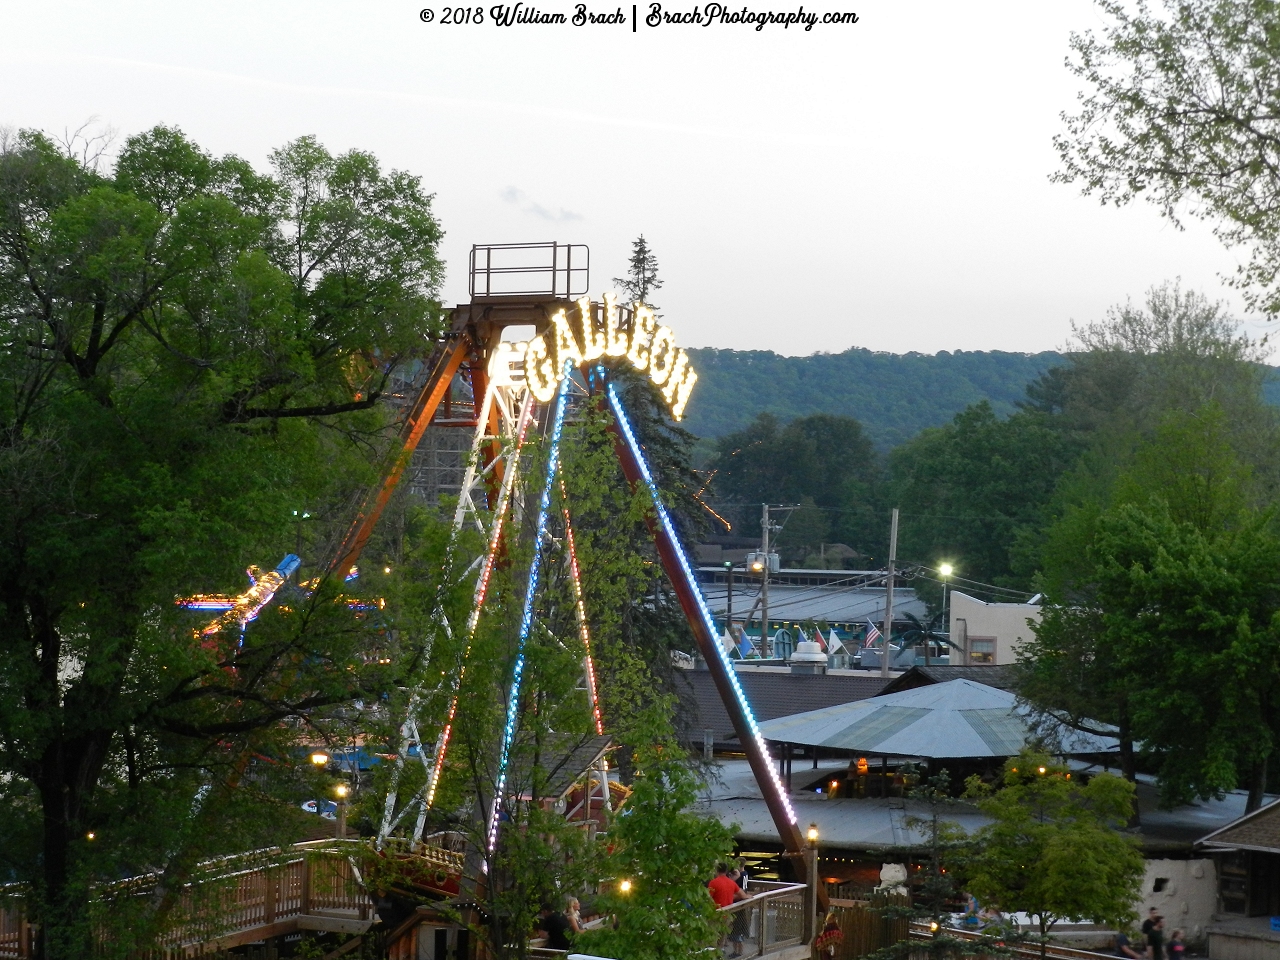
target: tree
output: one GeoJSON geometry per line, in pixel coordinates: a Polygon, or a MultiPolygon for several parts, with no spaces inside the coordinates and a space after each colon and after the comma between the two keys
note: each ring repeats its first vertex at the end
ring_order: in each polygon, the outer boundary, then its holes
{"type": "Polygon", "coordinates": [[[1096,720],[1118,726],[1124,772],[1134,775],[1131,741],[1142,740],[1159,773],[1165,803],[1218,795],[1242,782],[1250,784],[1250,808],[1260,803],[1279,715],[1272,639],[1280,603],[1274,571],[1278,544],[1270,511],[1254,507],[1253,474],[1230,449],[1228,425],[1222,412],[1211,407],[1194,416],[1171,418],[1114,479],[1102,498],[1072,507],[1046,532],[1042,583],[1050,600],[1034,641],[1023,652],[1023,696],[1083,728],[1096,720]]]}
{"type": "Polygon", "coordinates": [[[1078,455],[1078,446],[1043,413],[1024,411],[1000,421],[988,403],[983,401],[959,413],[949,425],[924,431],[891,454],[892,497],[903,513],[898,557],[932,566],[941,560],[952,561],[969,581],[1027,589],[1028,573],[1015,568],[1011,550],[1021,530],[1038,529],[1058,480],[1078,455]]]}
{"type": "MultiPolygon", "coordinates": [[[[298,743],[347,722],[335,707],[362,697],[374,701],[395,682],[395,639],[373,615],[354,616],[329,582],[266,611],[246,633],[192,634],[204,621],[174,606],[174,598],[199,591],[243,590],[245,563],[279,555],[301,538],[315,551],[348,520],[344,505],[370,474],[368,453],[378,449],[387,417],[381,399],[399,363],[439,331],[440,230],[416,176],[382,171],[373,155],[356,151],[335,157],[307,137],[272,153],[272,174],[261,174],[237,157],[214,158],[175,129],[160,127],[127,139],[110,174],[87,168],[38,133],[22,132],[0,143],[0,380],[0,753],[6,870],[28,885],[45,957],[88,956],[94,924],[121,950],[148,943],[196,857],[274,840],[307,777],[295,764],[298,743]],[[161,890],[139,914],[101,911],[89,901],[93,884],[160,868],[161,890]],[[296,517],[304,506],[315,524],[301,537],[296,517]]],[[[357,593],[381,586],[375,575],[357,593]]]]}
{"type": "Polygon", "coordinates": [[[1280,543],[1267,527],[1269,518],[1240,517],[1232,529],[1216,536],[1175,520],[1157,499],[1144,508],[1124,506],[1103,518],[1093,552],[1098,564],[1097,604],[1101,612],[1102,642],[1114,648],[1121,675],[1135,680],[1131,708],[1135,734],[1143,739],[1159,773],[1163,800],[1169,805],[1223,794],[1243,782],[1250,785],[1249,810],[1261,805],[1268,759],[1274,748],[1280,715],[1280,689],[1274,679],[1280,669],[1280,593],[1274,572],[1280,559],[1280,543]]]}
{"type": "Polygon", "coordinates": [[[670,708],[660,703],[645,713],[633,743],[636,767],[632,796],[610,830],[610,842],[616,845],[608,867],[612,879],[602,892],[600,907],[617,917],[617,928],[594,931],[579,938],[582,950],[623,960],[683,960],[713,946],[724,925],[705,886],[716,864],[732,854],[732,832],[715,820],[693,812],[699,786],[686,757],[668,733],[670,722],[662,715],[670,708]],[[631,882],[627,890],[620,885],[623,880],[631,882]]]}
{"type": "Polygon", "coordinates": [[[1006,762],[1001,785],[993,791],[975,777],[969,779],[969,792],[982,812],[993,820],[976,833],[967,867],[969,888],[981,899],[997,904],[1006,912],[1026,912],[1037,921],[1042,957],[1051,928],[1061,919],[1123,925],[1132,919],[1145,864],[1134,839],[1119,832],[1133,805],[1133,784],[1108,774],[1095,775],[1082,787],[1066,767],[1028,750],[1006,762]]]}
{"type": "Polygon", "coordinates": [[[1251,306],[1273,313],[1280,309],[1277,273],[1280,269],[1280,218],[1276,213],[1280,190],[1277,138],[1280,133],[1280,39],[1274,29],[1280,6],[1271,0],[1164,0],[1155,7],[1142,0],[1132,6],[1119,0],[1099,0],[1098,5],[1111,21],[1098,35],[1092,31],[1072,35],[1070,70],[1086,84],[1077,113],[1063,115],[1066,132],[1054,138],[1063,165],[1054,180],[1080,184],[1084,192],[1118,205],[1144,197],[1176,224],[1187,213],[1214,223],[1215,234],[1230,247],[1247,247],[1251,256],[1235,278],[1251,306]]]}
{"type": "Polygon", "coordinates": [[[612,282],[619,287],[627,301],[643,303],[656,311],[658,307],[649,300],[651,291],[661,289],[663,282],[658,276],[658,261],[642,234],[632,244],[632,252],[629,261],[627,277],[615,277],[612,282]]]}
{"type": "Polygon", "coordinates": [[[918,861],[910,903],[905,905],[885,904],[880,911],[886,917],[930,926],[931,936],[923,941],[907,938],[872,953],[875,960],[902,960],[922,954],[932,958],[955,958],[969,956],[998,956],[1004,953],[1003,946],[987,935],[976,941],[955,936],[949,931],[954,903],[963,896],[962,877],[970,845],[964,829],[944,817],[960,803],[954,796],[949,774],[945,768],[910,791],[911,798],[928,807],[928,817],[910,814],[905,821],[908,830],[924,834],[925,849],[907,848],[900,855],[904,862],[918,861]]]}
{"type": "Polygon", "coordinates": [[[879,498],[880,462],[859,421],[849,417],[817,414],[782,424],[773,415],[762,412],[748,428],[717,440],[717,456],[709,463],[718,510],[733,518],[735,529],[745,534],[759,532],[760,503],[806,504],[797,517],[790,518],[779,542],[783,549],[802,558],[807,548],[814,548],[831,536],[869,555],[882,555],[881,544],[887,544],[879,498]]]}
{"type": "Polygon", "coordinates": [[[1239,330],[1238,322],[1223,305],[1194,290],[1183,290],[1176,280],[1151,287],[1140,306],[1130,302],[1110,307],[1101,320],[1074,325],[1068,365],[1055,368],[1028,385],[1026,408],[1054,415],[1063,430],[1092,444],[1109,443],[1114,447],[1139,436],[1148,436],[1172,413],[1190,413],[1213,403],[1230,412],[1237,441],[1257,450],[1271,446],[1276,414],[1263,401],[1261,389],[1266,375],[1267,340],[1255,341],[1239,330]]]}

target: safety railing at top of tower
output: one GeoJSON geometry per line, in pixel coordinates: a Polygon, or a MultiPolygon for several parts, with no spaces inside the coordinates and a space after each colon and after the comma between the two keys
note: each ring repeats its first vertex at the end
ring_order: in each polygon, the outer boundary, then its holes
{"type": "Polygon", "coordinates": [[[469,291],[473,301],[514,298],[572,299],[587,294],[589,282],[589,249],[585,244],[538,243],[473,245],[470,256],[469,291]]]}

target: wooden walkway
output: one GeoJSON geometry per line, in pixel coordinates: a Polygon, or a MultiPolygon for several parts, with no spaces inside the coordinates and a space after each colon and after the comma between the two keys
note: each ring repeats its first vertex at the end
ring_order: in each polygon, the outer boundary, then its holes
{"type": "MultiPolygon", "coordinates": [[[[374,921],[374,905],[364,891],[356,857],[360,842],[352,840],[326,840],[297,844],[285,850],[272,848],[206,862],[199,866],[194,881],[184,886],[175,910],[176,921],[148,956],[157,960],[172,960],[223,951],[242,945],[299,932],[363,934],[374,921]]],[[[27,960],[34,955],[35,929],[27,920],[18,891],[0,901],[0,960],[27,960]]],[[[104,895],[149,897],[155,890],[157,878],[152,874],[113,884],[104,895]]],[[[441,869],[455,871],[461,868],[461,857],[448,851],[431,850],[413,856],[441,869]]]]}

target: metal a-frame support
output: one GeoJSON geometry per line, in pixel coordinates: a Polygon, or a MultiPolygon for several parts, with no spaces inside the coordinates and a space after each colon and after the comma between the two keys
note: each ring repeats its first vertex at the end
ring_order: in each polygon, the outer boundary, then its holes
{"type": "MultiPolygon", "coordinates": [[[[800,881],[808,882],[804,845],[797,824],[795,811],[771,761],[767,748],[733,668],[718,641],[710,613],[693,574],[693,569],[675,530],[643,451],[615,387],[609,382],[604,367],[596,367],[592,377],[592,384],[604,394],[613,418],[610,428],[614,435],[616,451],[625,476],[634,489],[642,489],[650,495],[654,510],[648,521],[660,559],[712,676],[738,738],[743,746],[783,845],[792,858],[800,881]]],[[[817,884],[819,902],[824,910],[827,905],[826,891],[822,884],[817,884]]]]}
{"type": "MultiPolygon", "coordinates": [[[[499,344],[489,350],[490,360],[486,368],[472,367],[472,381],[476,427],[454,515],[446,570],[450,568],[458,535],[464,526],[474,526],[485,539],[489,549],[468,568],[464,577],[480,569],[473,599],[472,614],[466,626],[466,637],[470,640],[501,543],[502,530],[509,511],[518,523],[519,503],[514,494],[521,448],[533,412],[533,399],[523,381],[515,355],[501,349],[499,344]]],[[[421,683],[410,692],[377,842],[380,849],[412,810],[418,812],[411,839],[414,846],[421,842],[427,815],[436,789],[455,714],[464,665],[455,676],[448,719],[428,753],[418,728],[418,710],[426,691],[421,683]],[[400,785],[407,757],[415,749],[425,774],[425,788],[400,802],[400,785]]],[[[452,630],[442,604],[445,584],[439,584],[433,618],[438,628],[451,638],[452,630]]],[[[430,657],[431,638],[427,638],[422,656],[424,661],[430,657]]]]}

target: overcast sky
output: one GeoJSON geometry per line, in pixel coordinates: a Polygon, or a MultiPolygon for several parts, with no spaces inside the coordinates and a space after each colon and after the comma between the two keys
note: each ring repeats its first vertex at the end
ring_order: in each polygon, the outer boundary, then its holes
{"type": "MultiPolygon", "coordinates": [[[[438,0],[145,2],[8,3],[0,4],[0,123],[59,132],[95,115],[125,136],[160,123],[176,125],[214,153],[236,152],[264,168],[270,149],[308,132],[337,152],[357,146],[422,177],[446,230],[447,301],[466,299],[466,255],[472,243],[559,239],[591,246],[593,296],[623,271],[630,241],[642,232],[657,252],[666,286],[655,298],[682,343],[804,354],[858,346],[897,352],[965,349],[1042,350],[1063,345],[1072,320],[1094,320],[1110,305],[1171,277],[1234,303],[1219,279],[1237,263],[1200,224],[1180,233],[1147,207],[1115,210],[1047,181],[1056,164],[1051,140],[1078,87],[1063,65],[1070,33],[1100,24],[1091,2],[821,2],[806,9],[856,11],[861,22],[802,30],[721,25],[644,27],[443,25],[438,0]],[[435,22],[420,22],[422,4],[434,4],[435,22]]],[[[539,0],[539,10],[572,14],[572,2],[539,0]]],[[[782,0],[748,0],[753,10],[789,10],[782,0]]]]}

